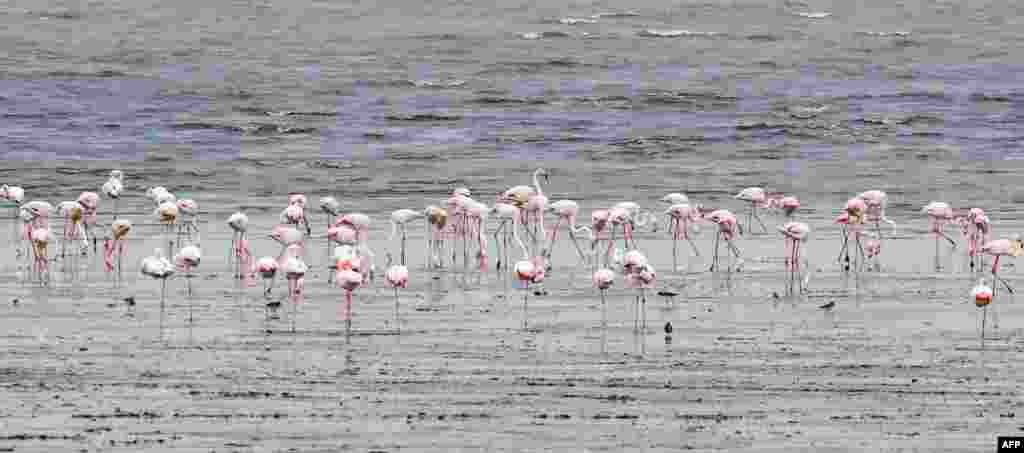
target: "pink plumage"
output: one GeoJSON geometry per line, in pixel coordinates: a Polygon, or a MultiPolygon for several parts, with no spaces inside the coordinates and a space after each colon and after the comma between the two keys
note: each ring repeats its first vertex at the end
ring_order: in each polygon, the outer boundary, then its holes
{"type": "Polygon", "coordinates": [[[385,273],[385,278],[389,285],[390,285],[394,288],[406,288],[409,280],[409,269],[405,266],[399,265],[395,265],[388,268],[385,273]]]}
{"type": "Polygon", "coordinates": [[[615,275],[613,271],[609,269],[599,269],[593,273],[593,283],[596,288],[600,290],[605,290],[611,287],[614,283],[615,275]]]}

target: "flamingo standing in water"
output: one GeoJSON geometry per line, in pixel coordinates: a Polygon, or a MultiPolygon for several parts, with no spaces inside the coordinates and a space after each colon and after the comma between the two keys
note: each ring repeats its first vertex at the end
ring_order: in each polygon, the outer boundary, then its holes
{"type": "Polygon", "coordinates": [[[1003,239],[986,242],[981,248],[982,253],[994,256],[993,264],[991,269],[993,281],[998,281],[1002,283],[1009,293],[1013,293],[1012,289],[1005,280],[998,276],[999,260],[1001,256],[1009,256],[1018,257],[1024,255],[1024,240],[1020,240],[1018,236],[1013,239],[1003,239]]]}
{"type": "Polygon", "coordinates": [[[409,278],[409,271],[407,267],[403,265],[391,265],[391,256],[389,252],[387,255],[389,266],[385,272],[385,279],[390,286],[394,289],[395,303],[395,321],[396,331],[400,332],[399,303],[399,289],[404,289],[407,287],[409,278]]]}
{"type": "Polygon", "coordinates": [[[592,277],[595,288],[599,289],[602,306],[602,327],[607,326],[606,311],[606,292],[614,283],[615,275],[613,271],[605,267],[594,272],[592,277]]]}
{"type": "Polygon", "coordinates": [[[521,210],[512,204],[501,202],[494,204],[489,213],[489,214],[502,221],[494,233],[494,237],[498,254],[496,265],[497,270],[501,269],[504,262],[506,267],[509,265],[509,258],[508,249],[510,245],[509,235],[511,230],[511,236],[518,237],[521,215],[521,210]],[[499,235],[504,235],[500,238],[499,239],[499,235]]]}
{"type": "Polygon", "coordinates": [[[279,225],[272,228],[271,233],[267,236],[283,247],[278,257],[278,263],[279,267],[283,268],[285,263],[287,248],[292,245],[298,245],[304,257],[304,248],[302,244],[304,237],[302,232],[292,227],[279,225]]]}
{"type": "MultiPolygon", "coordinates": [[[[971,208],[966,215],[955,218],[956,222],[960,225],[962,234],[966,240],[968,245],[967,250],[970,263],[970,267],[972,271],[976,268],[975,263],[977,257],[979,257],[979,247],[987,242],[991,240],[991,226],[989,218],[981,208],[971,208]]],[[[978,267],[983,266],[983,263],[979,263],[978,267]]]]}
{"type": "MultiPolygon", "coordinates": [[[[601,265],[608,266],[608,252],[602,254],[603,261],[596,258],[596,249],[602,239],[601,235],[608,227],[611,215],[611,211],[606,209],[593,210],[591,216],[591,230],[593,234],[593,239],[591,243],[591,255],[595,257],[594,267],[596,271],[596,267],[601,265]]],[[[607,240],[611,241],[613,239],[609,233],[607,240]]],[[[609,245],[609,249],[613,248],[609,245]]]]}
{"type": "Polygon", "coordinates": [[[792,218],[795,212],[800,206],[798,198],[791,196],[784,196],[780,198],[773,198],[769,199],[769,207],[781,209],[785,218],[790,219],[792,218]]]}
{"type": "Polygon", "coordinates": [[[178,209],[176,203],[171,201],[164,201],[159,205],[154,214],[157,218],[158,222],[164,225],[164,240],[167,245],[167,254],[169,255],[170,251],[173,247],[173,241],[170,240],[170,235],[174,230],[178,214],[178,209]]]}
{"type": "MultiPolygon", "coordinates": [[[[332,220],[340,214],[340,202],[333,196],[321,197],[319,204],[321,211],[325,216],[326,224],[326,229],[329,230],[332,225],[332,220]]],[[[326,252],[325,256],[329,259],[331,251],[331,242],[328,238],[326,245],[326,252]]]]}
{"type": "Polygon", "coordinates": [[[976,307],[981,308],[983,312],[981,334],[981,343],[984,347],[985,330],[987,317],[987,309],[993,300],[994,296],[994,291],[987,283],[986,279],[983,277],[979,279],[977,284],[972,291],[976,307]]]}
{"type": "Polygon", "coordinates": [[[725,241],[737,260],[737,269],[741,265],[742,260],[740,251],[733,242],[737,232],[738,231],[742,233],[742,229],[738,224],[735,216],[729,210],[714,210],[702,217],[718,225],[718,232],[715,240],[713,261],[709,270],[713,272],[718,267],[719,255],[720,241],[725,241]]]}
{"type": "Polygon", "coordinates": [[[750,203],[750,209],[748,212],[748,216],[747,228],[753,231],[752,224],[753,219],[756,219],[761,226],[764,232],[767,232],[767,228],[757,213],[757,208],[762,207],[766,207],[767,195],[764,189],[760,187],[749,187],[744,189],[733,197],[750,203]]]}
{"type": "Polygon", "coordinates": [[[119,213],[119,201],[122,195],[124,189],[123,182],[123,173],[119,170],[112,170],[108,179],[101,187],[101,192],[106,196],[114,201],[113,220],[117,220],[119,213]]]}
{"type": "Polygon", "coordinates": [[[165,203],[176,203],[177,199],[176,196],[171,193],[164,187],[160,186],[158,186],[147,189],[146,196],[154,202],[157,207],[165,203]]]}
{"type": "Polygon", "coordinates": [[[790,278],[788,290],[791,292],[794,283],[798,281],[800,293],[804,293],[809,275],[803,279],[800,274],[805,270],[807,259],[802,257],[802,249],[801,244],[806,243],[809,237],[810,229],[806,223],[798,222],[790,222],[777,228],[784,237],[786,252],[785,265],[786,269],[790,271],[790,278]]]}
{"type": "Polygon", "coordinates": [[[253,256],[249,247],[247,239],[247,234],[249,223],[248,216],[241,212],[236,212],[228,218],[227,223],[233,232],[231,247],[228,254],[231,258],[231,270],[234,274],[234,277],[243,280],[248,279],[253,272],[253,256]]]}
{"type": "Polygon", "coordinates": [[[21,206],[24,201],[24,192],[23,188],[15,186],[10,186],[5,184],[0,187],[0,199],[9,202],[13,204],[13,212],[11,228],[12,236],[12,243],[17,251],[17,255],[19,259],[22,254],[21,247],[17,244],[19,241],[19,237],[17,225],[21,206]]]}
{"type": "Polygon", "coordinates": [[[189,299],[189,321],[191,322],[193,318],[192,313],[192,302],[191,298],[193,294],[191,284],[191,280],[194,275],[190,272],[198,266],[201,260],[201,251],[197,245],[189,245],[182,248],[174,258],[176,270],[185,274],[187,285],[187,296],[189,299]]]}
{"type": "Polygon", "coordinates": [[[881,251],[881,241],[877,233],[873,232],[867,232],[863,234],[867,237],[866,238],[863,245],[868,265],[868,270],[880,271],[880,263],[877,261],[881,251]]]}
{"type": "Polygon", "coordinates": [[[888,197],[885,192],[878,190],[870,190],[861,193],[856,197],[862,199],[865,203],[865,222],[874,224],[876,233],[881,240],[881,232],[880,223],[885,222],[895,227],[895,222],[886,217],[885,213],[888,197]]]}
{"type": "Polygon", "coordinates": [[[292,244],[287,247],[286,252],[287,257],[283,266],[286,278],[288,281],[288,299],[292,307],[291,326],[291,331],[295,332],[295,318],[297,314],[297,305],[302,302],[304,291],[304,277],[309,268],[302,259],[302,247],[298,244],[292,244]]]}
{"type": "Polygon", "coordinates": [[[590,227],[583,225],[577,225],[576,221],[579,208],[577,202],[570,200],[559,200],[547,206],[546,211],[555,213],[558,217],[555,225],[552,230],[549,243],[545,249],[543,254],[547,260],[550,260],[560,226],[564,220],[568,228],[568,234],[574,245],[577,251],[580,262],[586,267],[588,260],[577,240],[576,233],[583,231],[587,231],[590,236],[592,241],[595,239],[593,232],[590,227]]]}
{"type": "Polygon", "coordinates": [[[24,233],[26,242],[31,243],[31,235],[34,230],[45,227],[49,231],[49,220],[50,214],[54,209],[50,203],[43,201],[31,201],[20,206],[19,215],[24,223],[24,233]]]}
{"type": "Polygon", "coordinates": [[[81,251],[83,255],[87,254],[87,238],[91,236],[95,253],[97,246],[97,239],[93,230],[97,221],[97,212],[99,199],[99,195],[94,192],[82,192],[76,200],[82,207],[82,224],[84,227],[83,240],[86,246],[81,251]]]}
{"type": "Polygon", "coordinates": [[[65,201],[58,204],[57,208],[58,214],[64,217],[64,232],[61,241],[61,258],[66,257],[66,249],[69,243],[76,241],[82,241],[82,246],[80,252],[85,251],[87,246],[87,239],[82,225],[84,208],[78,201],[65,201]]]}
{"type": "Polygon", "coordinates": [[[346,331],[350,332],[351,328],[352,310],[352,292],[364,284],[366,277],[363,273],[363,266],[361,258],[357,255],[354,247],[350,246],[340,246],[335,250],[336,266],[336,274],[334,278],[336,286],[342,288],[345,292],[345,308],[344,318],[346,322],[346,331]]]}
{"type": "Polygon", "coordinates": [[[439,268],[442,266],[441,254],[444,238],[444,232],[448,219],[447,211],[437,206],[431,205],[425,208],[424,212],[427,220],[425,237],[426,245],[426,253],[425,255],[427,268],[439,268]]]}
{"type": "Polygon", "coordinates": [[[944,202],[937,202],[933,201],[921,209],[928,216],[929,222],[928,233],[933,234],[935,238],[935,269],[940,271],[941,267],[939,260],[939,241],[940,237],[946,239],[950,244],[952,249],[956,249],[956,242],[943,231],[943,227],[953,219],[953,212],[950,206],[944,202]]]}
{"type": "Polygon", "coordinates": [[[38,276],[40,282],[44,283],[49,281],[49,271],[48,244],[51,238],[50,230],[48,224],[43,226],[33,227],[30,234],[30,239],[34,258],[32,271],[38,276]]]}
{"type": "Polygon", "coordinates": [[[160,300],[161,316],[162,321],[165,306],[166,284],[167,279],[175,273],[175,267],[165,257],[161,248],[156,248],[153,256],[146,257],[142,262],[140,268],[141,274],[161,281],[161,296],[160,300]]]}
{"type": "Polygon", "coordinates": [[[449,229],[445,234],[451,238],[450,245],[450,249],[453,267],[455,266],[456,260],[457,242],[462,239],[464,251],[464,262],[468,261],[465,250],[468,242],[467,221],[466,204],[471,201],[468,189],[461,188],[455,190],[452,196],[445,200],[444,205],[449,217],[447,224],[449,229]]]}
{"type": "Polygon", "coordinates": [[[622,259],[622,265],[625,287],[630,288],[639,289],[639,294],[635,297],[634,312],[634,330],[646,329],[646,290],[652,288],[654,284],[656,276],[654,269],[648,262],[647,258],[639,250],[632,250],[625,253],[622,259]]]}
{"type": "Polygon", "coordinates": [[[401,230],[400,249],[400,264],[406,265],[406,250],[407,228],[408,224],[414,220],[426,217],[426,213],[421,211],[417,211],[410,209],[400,209],[392,212],[391,217],[392,230],[389,242],[393,242],[399,230],[401,230]]]}
{"type": "MultiPolygon", "coordinates": [[[[538,224],[543,231],[543,215],[544,207],[547,203],[547,198],[544,194],[538,178],[543,176],[547,184],[549,181],[549,171],[544,168],[538,168],[534,171],[532,180],[533,186],[520,185],[510,188],[501,194],[496,202],[510,204],[520,209],[520,223],[524,225],[534,225],[535,229],[538,224]],[[538,196],[542,198],[535,198],[534,203],[530,206],[530,200],[538,196]]],[[[527,233],[532,235],[534,246],[538,245],[536,231],[532,231],[528,228],[523,228],[527,233]]]]}
{"type": "Polygon", "coordinates": [[[197,203],[191,199],[182,199],[176,201],[179,215],[182,217],[182,222],[178,223],[177,238],[179,247],[183,243],[182,238],[185,237],[189,243],[196,242],[200,242],[198,223],[199,208],[197,203]],[[192,234],[195,231],[196,237],[193,241],[192,234]]]}
{"type": "Polygon", "coordinates": [[[474,238],[478,249],[476,255],[480,272],[485,272],[487,268],[487,252],[488,246],[486,236],[486,221],[489,215],[490,209],[486,204],[472,200],[468,200],[465,205],[465,210],[467,225],[468,235],[474,238]]]}
{"type": "Polygon", "coordinates": [[[288,202],[289,206],[297,206],[300,211],[297,215],[293,212],[288,215],[286,220],[282,220],[282,223],[294,223],[297,229],[300,221],[305,226],[306,234],[307,236],[311,234],[311,228],[309,224],[307,216],[305,214],[305,210],[307,202],[305,195],[298,193],[290,193],[288,202]]]}
{"type": "Polygon", "coordinates": [[[695,256],[700,256],[699,250],[690,235],[691,228],[697,228],[696,222],[701,216],[700,211],[701,205],[693,206],[687,203],[678,203],[671,206],[662,213],[669,218],[669,231],[672,237],[673,243],[673,272],[677,271],[677,243],[679,239],[684,239],[690,244],[695,256]]]}
{"type": "Polygon", "coordinates": [[[858,265],[854,268],[859,269],[865,260],[865,255],[861,239],[863,232],[867,207],[866,202],[862,199],[856,197],[849,200],[846,204],[843,212],[840,216],[836,218],[835,222],[843,225],[843,243],[837,260],[841,261],[845,258],[845,263],[844,270],[849,271],[851,267],[850,252],[850,237],[853,236],[855,242],[859,253],[858,265]]]}
{"type": "Polygon", "coordinates": [[[126,242],[126,237],[132,228],[132,222],[126,219],[118,219],[111,224],[111,236],[104,241],[104,264],[107,272],[114,272],[114,256],[117,255],[117,275],[119,280],[122,274],[122,259],[125,254],[126,242]]]}
{"type": "Polygon", "coordinates": [[[531,258],[529,251],[518,235],[517,230],[513,229],[513,236],[516,242],[520,247],[523,253],[523,258],[513,266],[513,271],[515,276],[521,285],[524,292],[524,303],[523,307],[524,315],[524,330],[527,325],[527,309],[529,290],[529,284],[540,283],[545,279],[545,268],[542,257],[531,258]]]}

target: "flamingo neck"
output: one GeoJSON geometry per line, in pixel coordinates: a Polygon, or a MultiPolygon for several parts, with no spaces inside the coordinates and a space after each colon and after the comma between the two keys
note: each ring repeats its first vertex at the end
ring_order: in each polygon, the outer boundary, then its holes
{"type": "Polygon", "coordinates": [[[533,181],[537,195],[543,196],[544,195],[538,179],[541,169],[536,169],[533,175],[533,181]]]}

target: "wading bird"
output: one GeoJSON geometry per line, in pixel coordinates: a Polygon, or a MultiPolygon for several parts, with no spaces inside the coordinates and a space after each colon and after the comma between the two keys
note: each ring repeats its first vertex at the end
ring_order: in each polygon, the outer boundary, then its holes
{"type": "Polygon", "coordinates": [[[614,283],[615,275],[613,271],[605,267],[594,272],[592,277],[595,288],[599,290],[602,304],[602,327],[605,327],[607,323],[606,312],[606,292],[614,283]]]}
{"type": "Polygon", "coordinates": [[[922,212],[926,214],[929,220],[928,233],[934,235],[935,239],[935,269],[940,271],[941,267],[939,257],[939,239],[944,238],[949,242],[952,249],[956,249],[956,242],[943,231],[944,226],[953,219],[953,211],[947,203],[934,201],[922,208],[922,212]]]}
{"type": "Polygon", "coordinates": [[[803,256],[802,244],[804,244],[808,241],[810,230],[809,226],[805,223],[799,222],[790,222],[777,228],[784,238],[786,252],[785,265],[786,270],[790,271],[790,277],[788,291],[791,293],[795,282],[799,285],[799,292],[804,293],[809,273],[805,279],[801,274],[806,271],[807,260],[803,256]]]}
{"type": "Polygon", "coordinates": [[[395,321],[396,331],[400,332],[399,303],[399,289],[404,289],[407,287],[409,278],[409,271],[407,267],[403,265],[391,265],[391,256],[389,252],[387,255],[388,263],[388,267],[385,273],[385,279],[390,286],[394,289],[395,305],[395,321]]]}
{"type": "Polygon", "coordinates": [[[742,234],[742,230],[737,223],[736,218],[729,210],[715,210],[703,216],[704,219],[714,223],[718,226],[718,231],[715,240],[713,261],[709,270],[713,272],[718,267],[720,242],[725,241],[729,249],[734,255],[737,261],[737,270],[742,262],[740,250],[736,246],[733,241],[738,230],[742,234]]]}

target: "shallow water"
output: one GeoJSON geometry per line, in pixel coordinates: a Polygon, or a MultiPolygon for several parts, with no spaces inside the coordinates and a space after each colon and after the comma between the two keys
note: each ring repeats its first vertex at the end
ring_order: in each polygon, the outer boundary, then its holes
{"type": "MultiPolygon", "coordinates": [[[[1021,231],[1019,66],[1020,17],[1013,2],[787,3],[737,2],[632,3],[630,9],[606,3],[323,3],[140,4],[7,1],[0,13],[0,34],[9,44],[0,76],[0,182],[24,186],[28,200],[63,201],[99,187],[112,167],[126,173],[122,211],[134,221],[120,285],[103,272],[100,257],[84,258],[74,279],[57,260],[49,288],[28,282],[5,242],[0,277],[0,399],[0,449],[19,451],[399,451],[721,450],[726,451],[978,451],[1023,428],[1016,420],[1022,309],[1000,286],[981,348],[980,311],[966,301],[976,279],[965,265],[963,240],[953,254],[943,245],[942,271],[933,270],[934,247],[919,209],[931,200],[987,209],[997,238],[1021,231]],[[291,192],[340,198],[344,209],[372,215],[371,244],[383,268],[390,210],[439,204],[453,188],[465,185],[484,203],[509,186],[527,184],[538,165],[552,170],[544,189],[551,200],[575,199],[585,220],[591,210],[631,199],[653,210],[662,194],[683,190],[695,202],[745,213],[731,196],[747,185],[793,194],[803,203],[797,217],[813,227],[807,250],[814,271],[808,295],[786,295],[778,217],[765,217],[770,231],[737,241],[746,259],[741,272],[710,274],[711,229],[697,239],[702,254],[674,273],[666,232],[642,233],[638,241],[658,272],[657,289],[679,293],[671,300],[648,294],[646,331],[633,332],[633,291],[611,289],[604,328],[599,297],[568,243],[558,245],[544,295],[524,297],[503,272],[486,273],[424,270],[422,223],[410,229],[411,285],[400,294],[401,335],[394,330],[394,295],[380,281],[356,291],[351,334],[338,317],[342,292],[327,284],[323,242],[310,242],[307,293],[293,318],[288,304],[271,320],[258,285],[237,291],[227,269],[228,215],[242,208],[250,217],[254,254],[275,256],[279,250],[266,236],[291,192]],[[190,312],[182,278],[168,282],[168,306],[161,317],[158,284],[138,274],[138,262],[161,244],[144,188],[160,185],[200,203],[203,255],[190,312]],[[846,275],[836,260],[840,239],[832,220],[848,197],[873,187],[887,192],[895,230],[886,232],[881,271],[846,275]]],[[[1001,271],[1013,286],[1020,285],[1015,261],[1006,258],[1001,271]]],[[[323,234],[324,217],[313,210],[314,234],[323,234]]],[[[111,203],[102,200],[100,219],[109,223],[111,203]]]]}

